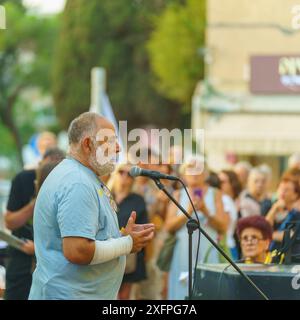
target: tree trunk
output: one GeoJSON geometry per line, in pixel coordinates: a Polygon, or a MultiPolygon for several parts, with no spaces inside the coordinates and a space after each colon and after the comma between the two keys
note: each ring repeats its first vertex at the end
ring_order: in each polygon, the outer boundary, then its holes
{"type": "Polygon", "coordinates": [[[8,128],[12,135],[16,145],[17,151],[17,157],[20,164],[23,168],[22,148],[23,145],[20,133],[15,122],[14,122],[12,109],[13,111],[13,106],[9,105],[5,109],[1,111],[0,117],[2,118],[4,125],[8,128]]]}

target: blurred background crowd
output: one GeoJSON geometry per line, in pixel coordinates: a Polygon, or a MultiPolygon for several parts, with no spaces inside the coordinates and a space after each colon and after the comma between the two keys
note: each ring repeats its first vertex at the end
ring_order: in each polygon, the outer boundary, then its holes
{"type": "MultiPolygon", "coordinates": [[[[189,169],[203,165],[203,156],[191,155],[181,164],[174,163],[174,155],[181,152],[180,146],[172,146],[168,163],[161,163],[159,154],[150,149],[141,150],[148,153],[148,160],[144,163],[138,163],[141,168],[158,171],[180,177],[185,183],[194,205],[202,227],[230,256],[233,260],[242,263],[271,263],[270,252],[281,247],[285,228],[289,221],[300,220],[300,154],[290,156],[287,169],[283,173],[275,189],[271,189],[273,178],[269,165],[263,164],[254,167],[248,162],[243,161],[219,171],[211,171],[205,162],[203,172],[191,175],[189,169]]],[[[187,293],[188,265],[188,236],[186,228],[187,218],[154,183],[150,178],[141,176],[136,178],[131,177],[129,173],[131,167],[130,163],[119,164],[111,175],[100,178],[106,186],[113,205],[116,209],[120,227],[125,227],[132,211],[137,213],[137,223],[154,222],[156,230],[154,240],[142,251],[127,259],[127,265],[118,299],[184,299],[187,293]],[[161,267],[158,261],[162,249],[170,234],[175,238],[174,250],[166,263],[169,267],[161,267]]],[[[18,237],[27,240],[20,250],[8,247],[2,241],[1,256],[1,279],[6,299],[27,299],[31,283],[31,276],[35,266],[32,220],[36,196],[43,182],[54,167],[66,157],[65,152],[58,148],[55,135],[48,132],[40,134],[39,143],[40,160],[20,172],[13,178],[7,202],[7,208],[2,218],[4,227],[18,237]]],[[[221,263],[226,261],[202,235],[198,255],[198,263],[221,263]]],[[[196,216],[183,187],[169,180],[162,180],[168,190],[190,215],[196,216]]],[[[194,234],[193,259],[195,263],[198,237],[194,234]]]]}
{"type": "MultiPolygon", "coordinates": [[[[201,224],[209,234],[235,261],[265,263],[270,261],[270,252],[280,247],[284,230],[290,221],[298,219],[300,188],[299,122],[300,118],[300,58],[299,53],[300,3],[295,0],[260,0],[259,4],[251,0],[50,0],[0,0],[6,12],[6,29],[0,30],[0,230],[12,231],[17,237],[28,239],[21,251],[7,247],[6,242],[0,241],[0,294],[8,299],[26,299],[29,291],[34,260],[32,217],[36,194],[47,175],[65,156],[67,149],[66,131],[71,120],[89,109],[92,67],[103,67],[107,73],[107,84],[96,86],[111,104],[111,112],[117,120],[126,120],[129,128],[205,129],[205,171],[200,175],[187,175],[187,169],[203,159],[196,155],[180,165],[174,161],[175,152],[181,152],[181,146],[173,146],[168,163],[153,164],[154,157],[160,163],[160,155],[155,148],[148,150],[148,163],[140,163],[142,167],[182,177],[195,204],[201,224]]],[[[131,165],[123,164],[110,176],[102,178],[113,195],[119,210],[118,216],[120,227],[125,225],[131,210],[136,209],[138,222],[154,221],[156,228],[156,236],[152,243],[136,257],[128,257],[128,267],[119,295],[119,299],[173,299],[185,297],[187,281],[187,248],[186,219],[167,198],[149,179],[142,177],[133,180],[128,173],[131,165]],[[174,251],[167,271],[159,268],[156,262],[169,234],[176,235],[174,251]]],[[[199,262],[215,263],[224,261],[205,239],[200,240],[199,262]]],[[[179,185],[164,181],[169,191],[193,215],[193,211],[186,195],[179,185]]],[[[100,101],[98,112],[104,114],[104,103],[100,101]]],[[[193,246],[197,250],[197,235],[193,246]]]]}

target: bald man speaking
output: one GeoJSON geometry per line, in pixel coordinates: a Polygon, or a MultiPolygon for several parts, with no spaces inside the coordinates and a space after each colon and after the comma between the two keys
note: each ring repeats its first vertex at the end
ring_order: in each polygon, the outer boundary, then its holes
{"type": "Polygon", "coordinates": [[[120,150],[115,131],[113,125],[104,118],[94,113],[87,112],[72,121],[68,131],[70,150],[69,157],[60,163],[50,174],[44,183],[37,197],[34,213],[34,235],[37,264],[30,293],[29,299],[34,300],[49,299],[81,299],[116,299],[124,273],[127,254],[140,251],[153,238],[154,228],[153,224],[141,225],[135,224],[136,215],[133,211],[124,231],[120,232],[114,205],[108,189],[101,181],[101,177],[114,171],[116,155],[120,150]]]}

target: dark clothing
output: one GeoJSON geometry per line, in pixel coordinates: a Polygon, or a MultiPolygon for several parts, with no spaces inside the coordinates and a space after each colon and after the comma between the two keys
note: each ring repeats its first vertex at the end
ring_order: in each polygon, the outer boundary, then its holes
{"type": "MultiPolygon", "coordinates": [[[[126,227],[127,223],[132,211],[136,211],[137,216],[136,217],[136,224],[144,224],[148,223],[148,221],[145,202],[143,198],[137,194],[131,193],[120,203],[118,204],[119,210],[118,215],[118,219],[120,228],[122,227],[126,227]]],[[[123,283],[129,283],[138,282],[146,279],[145,254],[144,249],[137,254],[137,266],[135,271],[129,274],[125,274],[123,278],[123,283]]]]}
{"type": "MultiPolygon", "coordinates": [[[[34,262],[34,257],[26,254],[14,248],[9,247],[8,252],[8,262],[6,270],[6,281],[5,300],[27,300],[31,286],[32,272],[32,266],[34,262]]],[[[11,189],[7,206],[7,210],[14,212],[19,210],[25,206],[31,201],[35,194],[34,181],[36,178],[35,170],[25,170],[21,172],[13,179],[11,189]]],[[[23,226],[12,232],[12,234],[18,237],[33,240],[33,235],[32,220],[23,226]]]]}
{"type": "MultiPolygon", "coordinates": [[[[300,223],[300,212],[294,209],[292,209],[288,214],[287,216],[277,228],[276,231],[283,231],[287,228],[289,223],[294,223],[292,222],[300,223]]],[[[272,241],[270,247],[270,251],[272,251],[276,249],[278,250],[282,248],[282,242],[274,241],[272,241]]]]}
{"type": "Polygon", "coordinates": [[[276,221],[275,219],[273,226],[273,232],[276,231],[280,230],[280,229],[283,225],[289,216],[290,215],[290,211],[289,213],[287,209],[286,211],[286,216],[280,221],[276,221]]]}
{"type": "Polygon", "coordinates": [[[269,211],[270,210],[272,206],[272,202],[271,199],[265,198],[267,199],[265,199],[260,202],[261,208],[261,212],[263,216],[266,216],[269,211]]]}

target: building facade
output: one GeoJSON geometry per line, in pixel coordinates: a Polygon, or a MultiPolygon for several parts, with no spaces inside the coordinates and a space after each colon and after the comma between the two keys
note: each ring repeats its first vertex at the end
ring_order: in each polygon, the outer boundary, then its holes
{"type": "Polygon", "coordinates": [[[206,65],[206,73],[205,80],[198,84],[193,100],[193,109],[192,124],[193,128],[205,128],[205,146],[207,162],[212,169],[218,170],[229,166],[237,160],[248,160],[254,165],[261,163],[265,163],[271,166],[277,178],[285,168],[288,155],[300,151],[300,0],[207,0],[207,19],[206,46],[204,50],[206,65]]]}

